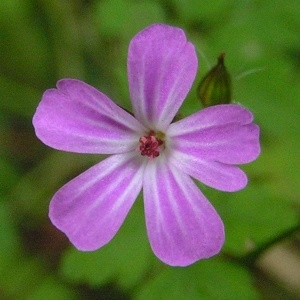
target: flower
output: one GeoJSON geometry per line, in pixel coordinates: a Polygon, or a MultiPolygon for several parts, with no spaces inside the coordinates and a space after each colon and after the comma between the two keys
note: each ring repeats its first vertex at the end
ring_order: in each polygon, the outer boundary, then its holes
{"type": "Polygon", "coordinates": [[[221,218],[193,181],[192,177],[211,187],[224,191],[236,191],[245,187],[247,183],[247,178],[243,171],[234,165],[252,162],[260,152],[258,126],[252,123],[253,117],[249,111],[241,106],[233,104],[218,105],[201,110],[182,120],[171,123],[192,85],[197,71],[197,56],[193,45],[187,41],[184,33],[181,29],[161,24],[154,24],[141,31],[130,42],[128,57],[128,76],[133,115],[126,112],[101,92],[81,81],[72,79],[62,79],[57,84],[57,89],[50,89],[45,92],[33,118],[36,136],[46,144],[56,149],[81,153],[111,154],[111,155],[66,184],[55,194],[50,204],[49,215],[53,224],[67,235],[76,248],[85,251],[96,250],[109,242],[118,231],[139,193],[143,190],[144,205],[147,231],[152,249],[156,256],[165,263],[174,266],[184,266],[189,265],[200,259],[211,257],[219,252],[224,242],[224,228],[221,218]]]}

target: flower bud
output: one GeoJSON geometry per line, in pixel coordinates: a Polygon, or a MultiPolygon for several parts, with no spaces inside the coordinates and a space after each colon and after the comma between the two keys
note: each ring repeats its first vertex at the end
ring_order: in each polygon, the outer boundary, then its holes
{"type": "Polygon", "coordinates": [[[221,53],[218,58],[218,62],[205,76],[200,83],[198,89],[198,95],[204,107],[221,104],[226,104],[231,102],[231,78],[224,64],[225,53],[221,53]]]}

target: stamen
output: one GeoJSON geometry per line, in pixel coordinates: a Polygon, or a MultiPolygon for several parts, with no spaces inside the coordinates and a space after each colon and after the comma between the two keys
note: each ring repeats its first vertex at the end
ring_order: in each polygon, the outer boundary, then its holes
{"type": "Polygon", "coordinates": [[[152,131],[151,130],[148,136],[143,136],[139,139],[140,145],[139,150],[141,151],[141,155],[144,156],[148,156],[150,160],[151,159],[159,156],[161,148],[160,146],[163,144],[163,141],[155,136],[155,133],[152,131]]]}

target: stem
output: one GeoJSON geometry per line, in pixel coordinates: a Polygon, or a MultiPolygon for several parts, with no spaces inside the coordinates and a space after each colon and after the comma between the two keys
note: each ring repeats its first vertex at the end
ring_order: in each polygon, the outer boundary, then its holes
{"type": "Polygon", "coordinates": [[[248,266],[252,266],[253,264],[259,257],[261,255],[270,248],[276,244],[290,237],[298,231],[300,231],[300,224],[298,224],[291,228],[290,228],[274,238],[259,246],[254,250],[250,252],[244,256],[236,259],[238,262],[248,266]]]}

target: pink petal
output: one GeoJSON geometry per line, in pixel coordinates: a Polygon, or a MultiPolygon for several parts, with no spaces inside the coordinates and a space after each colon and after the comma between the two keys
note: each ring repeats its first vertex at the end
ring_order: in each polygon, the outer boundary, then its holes
{"type": "Polygon", "coordinates": [[[169,163],[175,166],[180,170],[185,173],[195,178],[206,185],[219,190],[223,191],[232,192],[237,191],[244,188],[247,184],[248,180],[246,174],[239,168],[235,166],[225,164],[218,162],[207,160],[203,160],[200,158],[182,152],[172,151],[172,153],[169,157],[169,163]]]}
{"type": "Polygon", "coordinates": [[[218,105],[200,111],[178,122],[171,124],[168,131],[168,136],[172,137],[172,145],[176,150],[197,158],[222,162],[228,164],[241,164],[250,162],[256,159],[260,153],[259,134],[259,127],[251,122],[253,118],[251,113],[243,107],[236,105],[218,105]]]}
{"type": "Polygon", "coordinates": [[[54,148],[61,150],[84,153],[99,153],[104,154],[123,153],[133,150],[137,147],[139,138],[144,130],[143,126],[131,115],[119,107],[105,95],[89,85],[79,80],[67,79],[57,82],[57,89],[50,89],[45,92],[34,116],[33,123],[37,136],[46,144],[54,148]]]}
{"type": "Polygon", "coordinates": [[[161,163],[148,164],[145,173],[143,186],[147,229],[152,249],[157,257],[167,264],[174,266],[186,266],[191,264],[198,260],[211,257],[219,252],[224,242],[224,230],[222,221],[213,207],[200,191],[189,176],[177,170],[166,165],[160,159],[161,163]]]}
{"type": "Polygon", "coordinates": [[[233,104],[221,104],[219,105],[211,106],[201,110],[194,114],[184,119],[172,124],[172,126],[178,126],[178,130],[180,128],[182,132],[187,132],[191,130],[195,125],[199,128],[206,128],[218,125],[222,125],[231,123],[248,124],[253,121],[253,117],[252,113],[241,105],[233,104]]]}
{"type": "Polygon", "coordinates": [[[136,153],[114,155],[97,164],[68,183],[59,190],[54,196],[50,204],[50,210],[49,215],[52,222],[56,227],[65,233],[77,249],[85,251],[90,251],[98,249],[110,241],[118,231],[135,200],[141,190],[144,167],[136,153]]]}
{"type": "Polygon", "coordinates": [[[184,172],[190,175],[209,186],[224,191],[236,191],[245,187],[247,183],[247,177],[243,171],[230,164],[238,164],[247,163],[256,159],[260,152],[259,135],[259,126],[252,124],[253,116],[249,111],[238,105],[219,105],[204,109],[182,120],[170,125],[167,134],[169,138],[169,162],[184,172]]]}
{"type": "Polygon", "coordinates": [[[196,53],[193,45],[187,41],[184,33],[181,29],[161,24],[156,24],[146,28],[134,37],[130,43],[128,57],[128,69],[129,85],[134,114],[139,121],[150,129],[157,130],[164,130],[171,122],[190,89],[195,77],[198,63],[196,53]]]}

